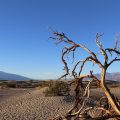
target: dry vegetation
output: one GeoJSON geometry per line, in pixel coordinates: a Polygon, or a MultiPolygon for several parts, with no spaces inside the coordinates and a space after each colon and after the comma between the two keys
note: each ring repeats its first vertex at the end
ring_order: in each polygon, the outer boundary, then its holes
{"type": "Polygon", "coordinates": [[[51,81],[48,87],[45,91],[44,94],[45,92],[45,96],[66,96],[70,94],[69,91],[70,93],[70,89],[68,83],[63,81],[51,81]]]}
{"type": "MultiPolygon", "coordinates": [[[[56,44],[64,43],[68,45],[62,48],[62,56],[61,58],[64,65],[65,74],[59,78],[61,79],[65,77],[69,76],[74,78],[71,84],[74,83],[75,83],[75,90],[74,88],[75,94],[75,101],[73,107],[67,112],[65,116],[60,116],[53,119],[54,120],[60,120],[58,119],[64,120],[64,119],[68,120],[85,119],[85,120],[90,119],[92,120],[112,118],[119,119],[118,117],[120,117],[120,102],[118,99],[111,91],[108,87],[106,83],[106,78],[105,80],[107,70],[111,65],[113,63],[117,61],[120,61],[119,54],[120,56],[120,51],[118,45],[118,37],[115,38],[117,38],[115,44],[116,45],[112,48],[104,48],[102,44],[99,40],[99,36],[100,37],[103,35],[97,33],[96,36],[96,45],[98,46],[99,50],[99,56],[100,54],[103,58],[104,59],[99,59],[98,54],[95,53],[97,52],[92,51],[87,47],[85,45],[79,44],[68,38],[64,33],[60,33],[55,31],[53,31],[54,37],[49,37],[52,38],[54,41],[55,39],[56,44]],[[90,100],[91,102],[91,83],[92,83],[95,82],[97,86],[97,88],[100,88],[105,96],[100,98],[98,102],[92,106],[88,106],[89,102],[90,100]],[[85,74],[83,75],[81,74],[83,70],[84,66],[87,62],[89,62],[93,64],[93,67],[95,63],[99,68],[101,73],[100,74],[100,79],[97,78],[93,73],[94,72],[90,70],[89,74],[85,74]],[[81,49],[88,53],[88,56],[86,57],[82,60],[81,59],[79,60],[75,63],[75,55],[74,55],[77,49],[81,49]],[[95,115],[94,117],[89,114],[90,113],[88,112],[92,110],[96,110],[101,112],[101,116],[97,118],[95,115]],[[69,54],[70,56],[72,52],[72,59],[71,59],[74,64],[74,65],[72,68],[71,66],[67,60],[66,57],[67,59],[69,54]],[[86,86],[85,84],[84,86],[83,81],[85,79],[88,78],[90,79],[86,86]]],[[[78,55],[76,55],[80,58],[82,56],[78,55]]]]}

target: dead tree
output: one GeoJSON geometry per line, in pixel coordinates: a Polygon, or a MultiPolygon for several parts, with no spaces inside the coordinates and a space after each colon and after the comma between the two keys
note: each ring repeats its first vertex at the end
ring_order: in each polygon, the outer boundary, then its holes
{"type": "MultiPolygon", "coordinates": [[[[85,118],[85,119],[89,118],[91,120],[93,119],[94,120],[94,118],[92,118],[86,113],[90,110],[94,108],[92,107],[87,107],[86,105],[90,97],[90,86],[92,82],[96,82],[97,86],[103,90],[101,91],[105,94],[107,101],[107,103],[109,107],[106,108],[101,106],[93,106],[96,107],[96,108],[101,110],[104,112],[103,119],[115,117],[120,117],[120,108],[118,100],[110,91],[106,84],[105,80],[106,72],[109,66],[113,63],[117,61],[120,61],[120,56],[119,58],[120,52],[120,51],[118,47],[118,39],[115,43],[115,46],[112,48],[106,48],[104,49],[100,41],[99,42],[99,37],[103,35],[99,34],[96,34],[96,43],[100,51],[100,53],[103,57],[104,58],[103,61],[99,60],[98,56],[92,51],[87,47],[84,45],[75,43],[75,42],[67,37],[64,33],[54,32],[53,31],[54,37],[50,37],[56,41],[56,44],[62,43],[66,43],[67,45],[62,50],[62,61],[64,65],[65,74],[59,79],[61,79],[69,75],[70,75],[75,79],[71,82],[73,83],[74,82],[76,84],[75,89],[75,100],[74,105],[68,112],[64,117],[55,118],[55,120],[63,119],[72,120],[72,119],[76,120],[80,118],[85,118]],[[71,53],[73,54],[72,59],[73,62],[74,60],[74,54],[78,48],[82,49],[90,55],[83,60],[80,60],[75,63],[74,67],[70,72],[66,58],[67,55],[71,53]],[[90,73],[85,75],[81,75],[81,73],[83,69],[86,62],[90,62],[97,65],[101,70],[100,76],[101,75],[100,79],[97,78],[93,73],[93,71],[90,71],[90,73]],[[91,79],[86,86],[83,86],[83,79],[86,79],[84,78],[89,78],[91,79]],[[79,71],[76,70],[80,65],[80,67],[79,71]],[[114,59],[113,56],[114,53],[116,57],[114,59]],[[110,56],[111,58],[113,60],[110,60],[110,56]]],[[[100,102],[104,99],[102,97],[99,102],[100,102]]]]}

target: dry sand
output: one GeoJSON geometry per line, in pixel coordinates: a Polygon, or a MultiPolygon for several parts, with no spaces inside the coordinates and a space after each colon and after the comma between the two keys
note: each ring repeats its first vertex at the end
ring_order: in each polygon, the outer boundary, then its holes
{"type": "Polygon", "coordinates": [[[71,108],[72,104],[72,102],[67,102],[63,100],[65,98],[63,97],[44,97],[43,92],[45,90],[44,88],[40,90],[32,89],[12,89],[4,90],[0,91],[0,120],[48,120],[53,117],[59,114],[62,115],[64,115],[69,108],[71,108]]]}
{"type": "MultiPolygon", "coordinates": [[[[6,89],[0,90],[0,120],[48,120],[58,115],[63,115],[72,107],[73,103],[71,102],[66,102],[64,99],[64,97],[45,97],[43,93],[46,88],[43,88],[39,90],[35,89],[6,89]]],[[[102,91],[101,93],[99,89],[94,89],[96,90],[92,90],[92,94],[96,96],[96,95],[100,97],[101,96],[103,96],[102,91]]],[[[94,110],[96,111],[91,111],[91,113],[90,114],[94,117],[100,116],[99,111],[94,110]]],[[[119,91],[120,89],[118,88],[114,88],[114,91],[111,89],[112,92],[118,96],[119,99],[120,97],[119,91]]],[[[94,98],[93,96],[92,98],[94,98]]]]}

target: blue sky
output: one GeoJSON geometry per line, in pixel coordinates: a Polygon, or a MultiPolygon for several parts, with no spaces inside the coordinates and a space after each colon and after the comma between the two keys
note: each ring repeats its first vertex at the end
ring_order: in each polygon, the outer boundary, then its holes
{"type": "MultiPolygon", "coordinates": [[[[42,79],[55,78],[59,77],[63,72],[62,70],[63,66],[61,62],[61,49],[63,45],[56,46],[52,40],[48,39],[51,35],[50,27],[54,29],[65,33],[73,40],[78,43],[83,43],[95,52],[97,49],[95,46],[95,36],[97,32],[99,33],[104,32],[104,36],[101,39],[105,47],[112,47],[114,42],[114,37],[116,33],[120,33],[120,0],[0,0],[0,70],[5,72],[14,73],[26,76],[32,78],[42,79]]],[[[108,70],[108,72],[120,72],[120,63],[114,63],[108,70]]],[[[85,56],[88,54],[81,52],[77,55],[81,58],[81,55],[85,56]]],[[[92,68],[88,66],[85,68],[84,72],[92,68]]],[[[95,72],[99,72],[98,68],[94,68],[95,72]]]]}

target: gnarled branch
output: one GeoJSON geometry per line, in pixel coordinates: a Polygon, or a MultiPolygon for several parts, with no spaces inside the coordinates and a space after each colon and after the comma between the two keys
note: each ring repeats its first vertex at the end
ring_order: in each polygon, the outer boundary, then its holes
{"type": "MultiPolygon", "coordinates": [[[[90,91],[91,87],[90,86],[93,81],[95,81],[97,85],[97,87],[101,88],[106,97],[107,98],[112,110],[117,114],[115,115],[120,115],[120,107],[117,102],[116,102],[114,97],[111,93],[106,84],[105,79],[107,69],[113,62],[120,61],[119,54],[120,56],[120,52],[118,49],[118,40],[116,43],[114,48],[108,48],[104,49],[101,42],[99,41],[99,37],[102,35],[97,34],[96,37],[96,43],[100,51],[104,58],[104,63],[100,60],[98,58],[96,54],[84,45],[75,43],[75,42],[67,37],[64,33],[54,32],[52,33],[56,36],[51,38],[57,41],[56,43],[58,44],[61,43],[65,43],[70,46],[68,47],[64,47],[62,53],[62,61],[64,65],[65,72],[66,72],[60,79],[69,75],[70,73],[68,66],[68,64],[66,61],[65,56],[71,52],[73,53],[72,62],[73,64],[75,58],[74,54],[78,48],[82,49],[90,55],[83,60],[78,60],[71,71],[72,71],[72,77],[74,78],[73,82],[76,84],[75,87],[75,102],[73,106],[68,112],[65,117],[70,119],[69,120],[73,117],[75,117],[84,114],[91,109],[93,108],[91,107],[87,107],[86,109],[86,104],[90,96],[90,91]],[[92,71],[90,71],[90,74],[86,75],[81,75],[81,73],[83,70],[84,66],[86,62],[92,62],[93,64],[97,64],[101,70],[101,76],[100,80],[94,75],[92,71]],[[108,52],[112,56],[113,53],[115,53],[118,55],[114,59],[109,62],[108,63],[109,57],[108,52]],[[90,79],[93,79],[89,81],[86,86],[84,85],[83,80],[86,78],[90,79]],[[80,68],[77,72],[76,68],[77,70],[78,65],[80,65],[80,68]],[[81,107],[78,107],[80,103],[81,107]],[[78,108],[77,111],[74,109],[78,108]]],[[[108,110],[102,107],[99,107],[100,110],[101,108],[104,112],[105,110],[107,114],[111,114],[111,113],[108,108],[108,110]]],[[[92,120],[92,118],[90,119],[92,120]]]]}

